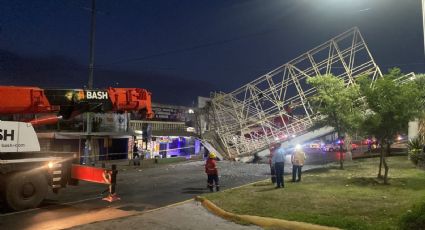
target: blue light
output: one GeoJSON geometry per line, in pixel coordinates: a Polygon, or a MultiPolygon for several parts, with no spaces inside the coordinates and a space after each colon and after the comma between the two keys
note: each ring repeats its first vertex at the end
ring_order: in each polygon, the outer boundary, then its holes
{"type": "Polygon", "coordinates": [[[179,154],[179,156],[181,152],[182,140],[181,142],[182,138],[180,136],[177,140],[177,151],[179,154]]]}
{"type": "Polygon", "coordinates": [[[197,154],[200,152],[201,144],[201,143],[197,138],[195,141],[195,149],[194,153],[197,154]]]}

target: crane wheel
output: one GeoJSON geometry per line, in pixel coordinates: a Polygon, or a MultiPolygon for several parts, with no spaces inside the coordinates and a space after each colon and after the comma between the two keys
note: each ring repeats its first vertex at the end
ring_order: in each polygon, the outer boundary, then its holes
{"type": "Polygon", "coordinates": [[[8,176],[4,192],[4,198],[7,205],[10,208],[17,211],[27,209],[34,208],[38,206],[44,199],[47,193],[48,185],[46,177],[44,173],[38,172],[33,172],[23,172],[15,173],[9,176],[8,176]]]}

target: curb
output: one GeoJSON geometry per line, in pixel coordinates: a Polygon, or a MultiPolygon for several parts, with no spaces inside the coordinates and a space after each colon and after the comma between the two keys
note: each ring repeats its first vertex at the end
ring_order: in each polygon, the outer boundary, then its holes
{"type": "Polygon", "coordinates": [[[202,197],[197,196],[193,199],[200,202],[208,210],[214,214],[220,217],[234,222],[237,221],[242,221],[259,226],[264,228],[268,228],[273,227],[281,229],[302,230],[337,230],[340,228],[322,226],[318,225],[300,222],[283,220],[284,219],[277,219],[273,218],[256,216],[246,215],[240,215],[225,211],[217,206],[213,203],[207,199],[202,197]]]}
{"type": "Polygon", "coordinates": [[[143,211],[135,215],[141,215],[152,212],[157,211],[168,208],[176,206],[186,204],[184,203],[188,203],[194,200],[192,197],[191,199],[189,199],[175,203],[170,204],[165,206],[152,209],[145,211],[143,211]]]}

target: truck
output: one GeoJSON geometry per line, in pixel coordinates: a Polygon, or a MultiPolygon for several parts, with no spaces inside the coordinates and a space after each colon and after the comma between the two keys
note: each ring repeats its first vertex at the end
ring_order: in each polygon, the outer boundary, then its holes
{"type": "Polygon", "coordinates": [[[88,90],[84,89],[44,89],[37,87],[9,86],[0,86],[0,149],[0,200],[10,209],[18,211],[37,207],[41,204],[50,189],[55,193],[69,185],[77,185],[80,180],[108,185],[109,194],[103,199],[111,202],[118,199],[115,190],[117,172],[115,164],[111,169],[99,168],[80,164],[79,152],[67,152],[41,151],[39,141],[34,127],[57,123],[60,120],[69,120],[80,114],[87,112],[118,112],[137,111],[146,119],[152,118],[151,94],[148,90],[139,88],[113,88],[88,90]],[[20,114],[32,117],[28,120],[17,120],[13,118],[20,114]]]}

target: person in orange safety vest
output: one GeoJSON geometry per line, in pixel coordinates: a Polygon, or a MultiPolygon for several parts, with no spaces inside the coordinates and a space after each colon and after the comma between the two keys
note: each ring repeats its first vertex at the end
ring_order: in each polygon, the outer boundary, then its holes
{"type": "Polygon", "coordinates": [[[302,168],[304,164],[306,159],[306,155],[304,151],[303,150],[301,145],[297,144],[293,153],[291,157],[291,161],[293,165],[292,176],[292,182],[300,182],[301,180],[302,168]],[[298,179],[296,179],[296,178],[298,174],[298,179]]]}
{"type": "Polygon", "coordinates": [[[212,193],[214,185],[215,183],[216,191],[219,191],[219,184],[218,171],[216,163],[216,154],[214,153],[210,153],[205,165],[205,173],[207,174],[208,178],[208,187],[212,193]]]}

